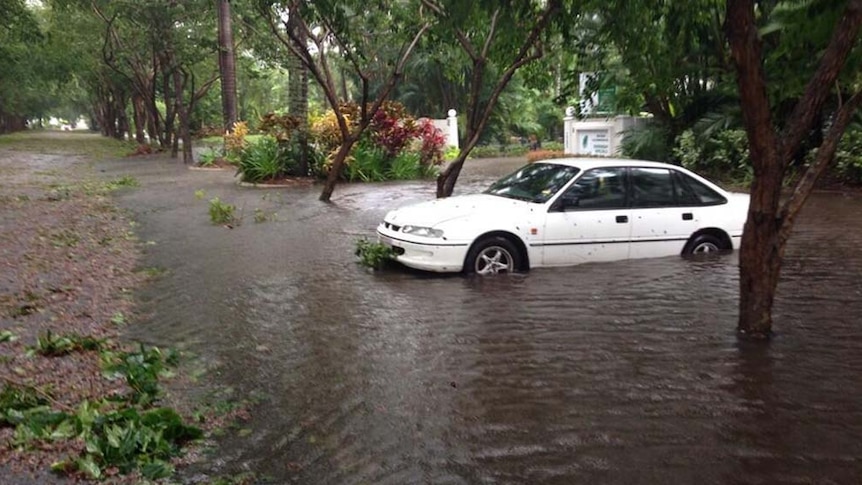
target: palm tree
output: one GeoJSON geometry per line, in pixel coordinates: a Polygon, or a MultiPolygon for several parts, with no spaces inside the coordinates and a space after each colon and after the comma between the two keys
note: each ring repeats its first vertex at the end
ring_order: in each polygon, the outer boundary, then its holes
{"type": "MultiPolygon", "coordinates": [[[[288,57],[288,68],[289,82],[288,86],[289,96],[289,113],[300,121],[299,140],[300,147],[298,165],[300,174],[308,175],[307,131],[308,123],[308,70],[299,57],[291,52],[288,57]]],[[[305,37],[297,15],[289,15],[287,27],[295,36],[305,42],[305,37]]]]}
{"type": "Polygon", "coordinates": [[[232,132],[234,125],[237,120],[237,110],[236,65],[233,41],[230,0],[218,0],[218,33],[219,55],[219,66],[221,81],[221,88],[224,128],[225,132],[232,132]]]}

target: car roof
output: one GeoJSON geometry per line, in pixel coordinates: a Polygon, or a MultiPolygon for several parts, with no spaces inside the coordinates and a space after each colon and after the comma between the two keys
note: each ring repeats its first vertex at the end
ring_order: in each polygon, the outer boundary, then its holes
{"type": "Polygon", "coordinates": [[[571,166],[584,170],[595,168],[625,166],[634,166],[652,168],[680,168],[679,166],[658,162],[633,159],[601,157],[578,157],[574,156],[572,157],[538,160],[533,163],[544,163],[557,164],[571,166]]]}

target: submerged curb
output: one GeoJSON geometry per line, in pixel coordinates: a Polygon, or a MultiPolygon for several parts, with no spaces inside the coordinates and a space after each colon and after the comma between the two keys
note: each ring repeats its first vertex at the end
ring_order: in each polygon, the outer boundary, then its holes
{"type": "Polygon", "coordinates": [[[255,183],[245,182],[239,180],[236,182],[238,186],[245,187],[262,189],[279,188],[290,188],[308,185],[312,185],[311,183],[307,184],[303,183],[279,184],[259,184],[255,183]]]}
{"type": "Polygon", "coordinates": [[[215,167],[206,167],[190,166],[189,165],[188,170],[197,171],[227,171],[231,170],[229,168],[215,167]]]}

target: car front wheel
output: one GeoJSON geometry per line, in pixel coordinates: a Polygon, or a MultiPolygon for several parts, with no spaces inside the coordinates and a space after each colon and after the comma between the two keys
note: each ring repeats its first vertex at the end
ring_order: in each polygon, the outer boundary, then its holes
{"type": "Polygon", "coordinates": [[[520,267],[520,255],[514,244],[505,238],[497,236],[481,240],[472,247],[465,261],[465,272],[481,275],[494,275],[502,273],[511,273],[520,267]]]}
{"type": "Polygon", "coordinates": [[[683,250],[683,255],[691,255],[708,254],[726,251],[730,249],[727,245],[718,238],[709,234],[702,234],[690,240],[683,250]]]}

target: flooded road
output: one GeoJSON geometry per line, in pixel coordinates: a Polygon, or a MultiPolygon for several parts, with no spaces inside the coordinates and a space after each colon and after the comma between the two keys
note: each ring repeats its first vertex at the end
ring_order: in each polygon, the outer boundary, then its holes
{"type": "MultiPolygon", "coordinates": [[[[768,346],[740,344],[735,336],[738,275],[736,253],[700,262],[669,258],[533,270],[527,274],[491,279],[430,275],[404,270],[370,273],[354,263],[353,246],[360,236],[373,237],[376,225],[389,208],[433,197],[433,182],[338,186],[332,206],[317,203],[318,187],[259,190],[236,187],[229,173],[196,172],[153,160],[125,160],[101,165],[108,174],[135,176],[143,185],[120,199],[139,219],[138,235],[148,244],[145,265],[169,269],[141,295],[141,310],[148,315],[131,336],[149,343],[186,349],[217,370],[214,384],[259,399],[245,433],[228,433],[210,460],[184,478],[191,483],[221,474],[253,471],[266,483],[859,483],[862,479],[862,298],[862,197],[818,193],[811,201],[789,246],[775,311],[776,336],[768,346]],[[215,196],[242,209],[243,223],[233,230],[209,224],[207,200],[215,196]],[[273,220],[255,224],[255,208],[273,220]]],[[[513,166],[476,161],[466,168],[457,191],[478,190],[513,166]]]]}

